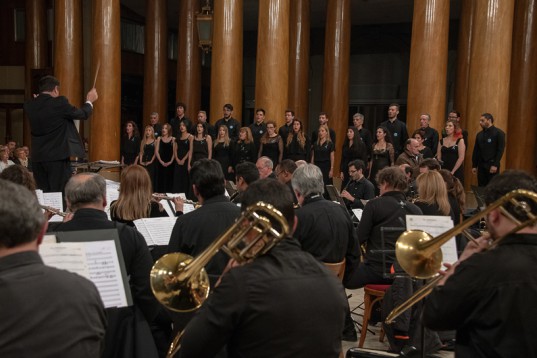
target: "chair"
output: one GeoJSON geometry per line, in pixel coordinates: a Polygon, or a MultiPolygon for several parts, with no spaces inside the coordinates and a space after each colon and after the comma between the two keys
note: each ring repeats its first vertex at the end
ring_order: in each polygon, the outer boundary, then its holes
{"type": "Polygon", "coordinates": [[[344,257],[343,261],[336,263],[322,263],[332,272],[341,280],[342,282],[345,269],[346,260],[344,257]]]}
{"type": "MultiPolygon", "coordinates": [[[[376,284],[367,284],[364,288],[364,312],[362,326],[358,347],[362,348],[366,338],[368,323],[371,316],[371,312],[374,305],[379,301],[383,300],[386,290],[392,285],[376,284]]],[[[379,341],[382,342],[384,341],[384,332],[381,328],[381,331],[379,341]]]]}

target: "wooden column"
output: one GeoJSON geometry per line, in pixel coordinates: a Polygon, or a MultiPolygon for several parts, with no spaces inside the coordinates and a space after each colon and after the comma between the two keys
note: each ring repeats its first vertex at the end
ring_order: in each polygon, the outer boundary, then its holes
{"type": "MultiPolygon", "coordinates": [[[[309,116],[308,110],[309,102],[309,73],[310,39],[310,0],[296,0],[291,2],[290,9],[290,25],[289,44],[290,48],[289,55],[289,96],[288,107],[295,111],[295,116],[307,124],[309,116]]],[[[285,123],[283,114],[279,114],[277,123],[278,127],[285,123]]]]}
{"type": "MultiPolygon", "coordinates": [[[[476,135],[481,129],[479,122],[480,115],[485,112],[491,113],[495,120],[493,124],[506,132],[508,121],[508,113],[512,41],[512,33],[514,6],[514,0],[476,0],[475,16],[473,22],[471,46],[471,60],[468,85],[467,118],[467,127],[469,139],[465,162],[465,185],[477,184],[477,176],[471,173],[471,159],[476,135]]],[[[502,160],[501,169],[505,168],[505,154],[502,160]]]]}
{"type": "MultiPolygon", "coordinates": [[[[82,55],[83,51],[82,46],[82,7],[81,0],[56,0],[54,8],[55,27],[54,48],[54,75],[60,82],[60,93],[68,98],[70,103],[79,108],[85,101],[85,93],[83,93],[83,72],[82,55]]],[[[83,129],[79,126],[83,123],[77,123],[78,131],[83,134],[83,129]]]]}
{"type": "MultiPolygon", "coordinates": [[[[152,1],[146,1],[146,17],[145,40],[144,69],[143,120],[144,126],[150,123],[149,119],[151,112],[158,112],[163,123],[167,120],[167,95],[168,91],[167,70],[168,57],[167,30],[167,4],[166,0],[154,0],[152,1]]],[[[140,128],[140,132],[143,132],[143,128],[140,128]]]]}
{"type": "Polygon", "coordinates": [[[181,0],[180,5],[179,17],[178,42],[177,79],[176,92],[176,100],[185,103],[186,107],[185,115],[196,123],[197,119],[197,113],[200,109],[201,101],[201,74],[200,49],[198,45],[198,34],[195,13],[201,11],[199,0],[181,0]]]}
{"type": "Polygon", "coordinates": [[[233,115],[241,124],[242,120],[242,89],[243,39],[243,0],[222,0],[214,2],[214,25],[211,70],[210,111],[210,117],[212,123],[223,116],[222,108],[224,104],[228,103],[232,104],[234,108],[233,115]]]}
{"type": "Polygon", "coordinates": [[[336,173],[341,157],[341,147],[345,138],[348,125],[349,113],[348,105],[349,99],[350,38],[351,26],[351,18],[350,20],[351,7],[350,0],[328,0],[327,7],[325,42],[325,48],[323,86],[322,111],[326,112],[329,117],[329,125],[336,133],[337,142],[334,168],[336,173]]]}
{"type": "MultiPolygon", "coordinates": [[[[26,14],[25,18],[26,23],[25,28],[26,39],[25,42],[25,99],[31,99],[36,89],[32,87],[33,83],[32,74],[32,69],[42,69],[47,67],[48,44],[47,35],[46,1],[42,0],[26,0],[25,7],[26,14]]],[[[23,141],[24,145],[31,146],[31,131],[29,121],[26,117],[23,122],[23,141]]]]}
{"type": "Polygon", "coordinates": [[[420,126],[419,117],[421,113],[429,113],[432,119],[430,125],[437,130],[441,131],[444,125],[446,94],[449,22],[449,0],[415,0],[414,5],[410,61],[408,89],[407,127],[410,135],[420,126]]]}
{"type": "Polygon", "coordinates": [[[120,30],[120,0],[93,0],[93,24],[94,34],[92,51],[93,55],[92,68],[92,80],[97,67],[100,62],[100,70],[97,77],[96,87],[100,98],[95,102],[93,115],[90,121],[91,128],[90,145],[90,160],[120,160],[119,154],[121,123],[121,69],[120,30]]]}
{"type": "Polygon", "coordinates": [[[510,144],[507,151],[506,164],[507,168],[526,170],[534,175],[536,174],[536,154],[535,150],[537,131],[537,122],[534,115],[537,111],[537,0],[517,0],[515,7],[513,37],[513,49],[511,67],[511,81],[509,101],[509,120],[507,134],[507,142],[510,144]]]}
{"type": "Polygon", "coordinates": [[[454,98],[454,105],[453,109],[461,113],[461,126],[465,129],[469,123],[467,109],[468,83],[470,67],[471,46],[472,42],[473,19],[475,15],[475,1],[463,1],[462,5],[459,29],[457,56],[457,63],[454,98]]]}
{"type": "Polygon", "coordinates": [[[259,0],[259,7],[258,34],[256,72],[255,101],[256,108],[263,108],[266,112],[266,118],[272,120],[280,120],[282,126],[284,118],[283,114],[288,104],[289,57],[289,1],[285,0],[259,0]]]}

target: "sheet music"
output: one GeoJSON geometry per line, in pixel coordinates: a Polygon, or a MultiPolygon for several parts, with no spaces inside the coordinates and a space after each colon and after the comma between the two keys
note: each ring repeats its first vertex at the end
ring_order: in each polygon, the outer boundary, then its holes
{"type": "Polygon", "coordinates": [[[39,246],[39,253],[42,258],[45,265],[62,269],[72,272],[89,279],[90,275],[88,266],[86,260],[86,251],[83,243],[75,243],[71,242],[59,243],[51,242],[53,243],[44,243],[39,246]]]}
{"type": "Polygon", "coordinates": [[[361,218],[363,213],[363,209],[357,208],[356,209],[352,209],[352,211],[358,220],[361,221],[361,218]]]}
{"type": "Polygon", "coordinates": [[[119,196],[119,190],[120,184],[117,182],[106,179],[106,190],[107,204],[105,208],[105,211],[107,215],[109,220],[111,220],[110,211],[110,206],[111,202],[117,200],[119,196]]]}
{"type": "Polygon", "coordinates": [[[43,237],[42,244],[52,244],[57,243],[57,239],[55,235],[49,234],[45,234],[43,237]]]}
{"type": "Polygon", "coordinates": [[[143,235],[146,240],[148,246],[157,245],[168,245],[171,235],[174,226],[177,218],[161,217],[158,218],[146,218],[135,220],[134,223],[139,232],[143,235]]]}
{"type": "MultiPolygon", "coordinates": [[[[190,204],[184,203],[183,208],[183,214],[186,214],[194,210],[196,210],[195,209],[194,205],[190,204]]],[[[185,193],[166,193],[166,196],[172,197],[176,197],[178,196],[182,198],[183,200],[187,200],[185,193]]],[[[175,208],[173,205],[174,204],[170,202],[171,207],[172,205],[173,210],[173,215],[169,215],[175,217],[175,208]]]]}
{"type": "Polygon", "coordinates": [[[123,307],[128,306],[127,299],[125,293],[123,282],[117,254],[117,249],[114,241],[110,240],[104,241],[95,241],[85,242],[86,256],[89,269],[89,278],[96,286],[104,303],[105,307],[123,307]]]}
{"type": "MultiPolygon", "coordinates": [[[[414,230],[416,229],[425,231],[433,237],[436,237],[450,229],[453,228],[453,220],[448,216],[438,216],[416,215],[406,215],[406,220],[407,230],[414,230]]],[[[453,237],[441,247],[443,256],[443,263],[448,263],[452,264],[458,260],[455,237],[453,237]]]]}
{"type": "Polygon", "coordinates": [[[38,189],[35,190],[35,191],[38,201],[40,205],[44,205],[44,199],[43,194],[44,194],[42,190],[38,189]]]}
{"type": "MultiPolygon", "coordinates": [[[[62,192],[50,192],[46,193],[43,193],[43,205],[52,207],[61,211],[63,210],[63,199],[62,192]]],[[[62,222],[64,218],[58,215],[53,215],[49,221],[50,222],[62,222]]]]}

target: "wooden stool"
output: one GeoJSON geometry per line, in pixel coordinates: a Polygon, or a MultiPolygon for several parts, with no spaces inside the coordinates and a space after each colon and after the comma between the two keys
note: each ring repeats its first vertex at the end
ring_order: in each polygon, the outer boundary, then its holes
{"type": "MultiPolygon", "coordinates": [[[[371,312],[374,305],[379,301],[383,300],[386,290],[392,285],[373,284],[369,284],[364,287],[364,312],[362,326],[358,347],[362,348],[366,338],[368,323],[371,316],[371,312]]],[[[384,332],[381,327],[381,332],[379,340],[382,343],[384,339],[384,332]]]]}

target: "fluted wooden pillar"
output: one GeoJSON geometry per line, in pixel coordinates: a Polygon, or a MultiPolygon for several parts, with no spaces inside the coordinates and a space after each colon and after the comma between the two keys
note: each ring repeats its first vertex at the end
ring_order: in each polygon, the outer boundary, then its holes
{"type": "MultiPolygon", "coordinates": [[[[68,98],[70,103],[78,107],[82,105],[85,101],[85,97],[83,91],[82,37],[82,7],[81,0],[55,0],[54,13],[55,20],[54,25],[55,29],[54,34],[54,75],[60,81],[61,87],[60,93],[68,98]]],[[[80,133],[84,133],[80,125],[83,125],[83,122],[77,124],[80,133]]]]}
{"type": "Polygon", "coordinates": [[[537,0],[517,0],[515,7],[513,37],[513,49],[511,67],[511,81],[509,101],[509,120],[507,133],[507,140],[510,144],[507,151],[506,164],[507,168],[522,169],[536,175],[536,154],[535,150],[537,131],[537,122],[534,115],[537,111],[537,54],[537,0]]]}
{"type": "MultiPolygon", "coordinates": [[[[26,14],[25,17],[25,32],[26,36],[25,45],[25,98],[29,100],[38,89],[32,87],[33,83],[32,78],[32,69],[41,69],[47,67],[47,57],[48,53],[47,40],[47,28],[46,5],[45,0],[26,0],[25,7],[26,14]]],[[[29,121],[26,117],[23,122],[23,141],[25,145],[31,146],[31,131],[29,121]]]]}
{"type": "MultiPolygon", "coordinates": [[[[289,51],[289,96],[288,107],[294,111],[297,118],[302,119],[304,123],[308,123],[309,113],[308,109],[309,103],[309,75],[310,29],[310,0],[296,0],[291,2],[290,8],[289,51]]],[[[279,114],[277,125],[281,127],[285,122],[283,114],[279,114]]]]}
{"type": "MultiPolygon", "coordinates": [[[[476,6],[472,32],[471,59],[468,86],[467,117],[469,141],[465,162],[465,185],[477,184],[477,176],[471,174],[471,157],[475,141],[476,134],[480,131],[479,120],[481,114],[485,112],[491,113],[494,117],[494,125],[506,132],[508,121],[508,111],[512,40],[512,33],[514,6],[514,0],[476,0],[476,6]]],[[[502,171],[505,167],[505,153],[501,165],[502,171]]]]}
{"type": "Polygon", "coordinates": [[[161,122],[165,122],[167,118],[167,92],[168,88],[167,77],[168,50],[167,41],[167,4],[166,0],[155,0],[151,1],[146,1],[146,17],[145,40],[144,69],[143,121],[145,127],[150,122],[149,118],[151,113],[156,112],[160,114],[161,122]]]}
{"type": "Polygon", "coordinates": [[[195,14],[200,11],[199,0],[183,0],[180,2],[178,40],[177,82],[176,91],[176,100],[185,103],[186,107],[185,115],[196,122],[197,111],[200,111],[201,97],[201,74],[200,49],[198,45],[198,34],[195,14]]]}
{"type": "Polygon", "coordinates": [[[327,8],[325,40],[323,86],[322,110],[328,114],[329,118],[328,124],[336,133],[337,139],[334,172],[338,170],[341,157],[341,146],[345,138],[348,125],[349,113],[348,107],[349,97],[350,40],[351,22],[350,14],[351,10],[351,5],[350,0],[328,0],[327,8]]]}
{"type": "Polygon", "coordinates": [[[458,40],[456,77],[455,83],[454,104],[453,110],[454,109],[462,114],[461,125],[464,129],[469,125],[467,109],[468,81],[469,78],[471,49],[472,41],[473,19],[475,15],[475,1],[463,1],[462,6],[460,20],[458,40]]]}
{"type": "Polygon", "coordinates": [[[91,126],[90,145],[90,160],[120,160],[119,154],[121,117],[121,62],[120,39],[120,0],[93,0],[93,24],[94,34],[92,48],[93,57],[92,66],[92,81],[99,63],[100,67],[97,78],[96,87],[100,98],[94,103],[93,115],[90,121],[91,126]]]}
{"type": "Polygon", "coordinates": [[[212,124],[223,115],[222,109],[224,104],[229,103],[234,107],[233,115],[240,123],[242,118],[242,78],[243,50],[243,0],[222,0],[214,2],[214,25],[211,69],[210,114],[212,124]]]}
{"type": "Polygon", "coordinates": [[[283,115],[288,103],[289,59],[289,1],[285,0],[259,0],[258,34],[257,51],[255,97],[255,102],[256,108],[263,108],[266,112],[266,118],[272,120],[278,120],[282,126],[284,117],[283,115]]]}
{"type": "Polygon", "coordinates": [[[423,112],[431,115],[431,127],[441,131],[444,125],[446,94],[448,47],[449,23],[449,0],[415,0],[412,24],[412,33],[408,89],[407,126],[410,136],[415,129],[420,127],[419,117],[423,112]]]}

